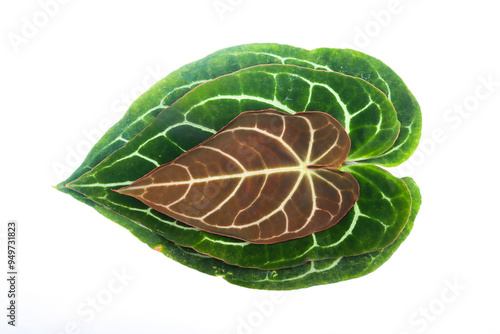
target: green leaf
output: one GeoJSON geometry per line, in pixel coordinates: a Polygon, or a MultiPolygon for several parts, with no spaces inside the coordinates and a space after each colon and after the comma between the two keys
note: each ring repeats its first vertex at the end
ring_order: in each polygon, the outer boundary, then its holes
{"type": "MultiPolygon", "coordinates": [[[[200,129],[206,130],[209,122],[219,122],[218,126],[223,127],[229,120],[217,121],[231,116],[238,104],[234,105],[232,99],[218,98],[216,106],[203,103],[209,94],[213,96],[226,96],[217,90],[221,87],[226,90],[234,89],[228,83],[236,83],[236,90],[241,90],[237,83],[250,81],[257,85],[263,81],[253,74],[261,74],[261,68],[265,69],[265,73],[280,73],[285,69],[296,76],[298,71],[304,75],[319,76],[315,78],[338,78],[344,82],[360,84],[364,81],[331,72],[316,71],[292,66],[267,65],[246,69],[217,79],[196,88],[163,112],[147,128],[124,147],[114,153],[90,172],[68,185],[72,189],[109,208],[113,211],[140,223],[180,245],[192,247],[203,253],[207,253],[233,264],[263,268],[275,268],[302,263],[307,260],[335,256],[339,256],[340,249],[347,255],[358,254],[386,246],[395,239],[407,217],[400,221],[396,220],[395,216],[374,216],[370,213],[360,212],[361,216],[351,213],[344,217],[352,221],[358,219],[368,225],[371,221],[364,216],[383,222],[392,228],[383,229],[379,223],[371,224],[379,227],[379,238],[369,238],[370,242],[363,244],[353,238],[347,238],[351,243],[338,242],[340,234],[335,237],[325,237],[325,241],[303,240],[300,248],[292,244],[276,252],[240,252],[249,246],[238,240],[208,233],[175,221],[171,218],[153,210],[135,199],[117,193],[111,190],[131,183],[160,165],[171,161],[184,151],[178,147],[190,148],[197,145],[210,135],[210,131],[196,131],[200,129]],[[326,247],[315,258],[316,247],[333,243],[336,247],[326,247]],[[183,129],[165,137],[166,129],[178,130],[179,126],[183,129]],[[202,119],[203,124],[195,123],[195,116],[202,119]],[[187,113],[193,117],[189,118],[183,117],[187,113]],[[190,112],[203,110],[196,114],[190,112]],[[190,140],[186,145],[185,139],[190,140]],[[386,237],[380,237],[387,233],[386,237]]],[[[393,128],[396,121],[389,107],[380,119],[374,119],[368,115],[366,125],[370,128],[370,120],[378,125],[386,114],[393,128]]],[[[359,94],[374,88],[366,83],[366,89],[358,90],[357,95],[353,92],[345,93],[353,99],[361,100],[364,96],[359,94]]],[[[375,88],[372,100],[380,98],[380,105],[387,99],[375,88]]],[[[339,118],[345,117],[344,110],[332,108],[339,118]]],[[[399,212],[404,214],[406,203],[402,201],[399,212]]],[[[382,181],[390,180],[390,176],[380,174],[382,181]]],[[[357,115],[361,117],[367,108],[357,115]]],[[[342,229],[350,229],[344,223],[342,229]]],[[[362,232],[364,224],[357,228],[362,232]]],[[[298,94],[304,90],[296,89],[298,94]]],[[[349,91],[345,89],[339,95],[349,91]]],[[[245,111],[241,108],[235,112],[245,111]]],[[[353,143],[356,137],[350,139],[353,143]]],[[[379,150],[378,144],[375,149],[379,150]]]]}

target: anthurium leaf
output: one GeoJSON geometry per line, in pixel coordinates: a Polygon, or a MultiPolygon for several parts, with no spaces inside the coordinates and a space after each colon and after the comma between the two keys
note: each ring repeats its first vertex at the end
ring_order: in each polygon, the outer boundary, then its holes
{"type": "Polygon", "coordinates": [[[148,206],[171,217],[188,224],[213,233],[229,236],[254,243],[269,244],[303,237],[328,228],[337,223],[355,203],[359,196],[359,186],[353,176],[336,168],[344,162],[349,152],[350,144],[349,137],[340,123],[328,114],[320,112],[306,112],[290,115],[272,110],[243,112],[212,137],[167,164],[162,165],[130,185],[118,190],[120,194],[133,196],[148,206]],[[263,146],[259,151],[256,146],[263,146]]]}
{"type": "Polygon", "coordinates": [[[323,48],[308,50],[280,44],[265,43],[263,44],[248,44],[222,49],[202,59],[183,66],[155,84],[132,104],[124,117],[107,132],[92,149],[83,163],[68,179],[60,183],[59,188],[76,179],[86,172],[90,170],[111,153],[126,143],[143,129],[163,110],[196,86],[214,78],[248,67],[261,64],[292,64],[311,68],[338,72],[361,78],[371,83],[385,93],[396,109],[398,119],[401,123],[401,130],[398,138],[393,147],[371,160],[371,162],[387,166],[396,166],[410,157],[418,145],[421,131],[421,116],[420,109],[416,100],[399,76],[380,60],[355,50],[323,48]]]}

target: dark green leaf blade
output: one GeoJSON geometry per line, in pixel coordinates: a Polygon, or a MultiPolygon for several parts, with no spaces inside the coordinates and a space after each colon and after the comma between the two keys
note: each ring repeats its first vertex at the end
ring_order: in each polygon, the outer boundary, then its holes
{"type": "MultiPolygon", "coordinates": [[[[257,88],[269,95],[266,100],[274,101],[273,94],[278,94],[282,90],[274,89],[269,93],[269,88],[261,77],[262,73],[268,78],[273,79],[279,75],[297,77],[297,73],[314,77],[315,81],[337,79],[363,87],[355,96],[348,90],[344,91],[350,98],[364,103],[361,94],[371,90],[374,95],[365,96],[365,101],[378,101],[377,106],[388,102],[377,118],[370,118],[373,112],[368,113],[366,127],[387,123],[376,135],[380,134],[381,139],[390,145],[391,140],[387,140],[385,129],[392,131],[393,137],[398,134],[393,125],[397,123],[392,107],[383,94],[375,88],[361,80],[332,72],[317,71],[293,66],[267,65],[246,69],[212,81],[198,87],[160,114],[147,128],[124,147],[114,153],[90,172],[67,186],[78,191],[115,212],[139,222],[183,246],[194,247],[201,252],[220,257],[229,262],[241,265],[240,261],[250,261],[244,265],[262,268],[289,265],[272,259],[262,258],[261,252],[255,253],[248,252],[242,255],[236,251],[248,246],[235,239],[203,233],[199,230],[178,222],[153,210],[137,200],[111,191],[128,185],[160,165],[169,162],[185,150],[197,145],[215,131],[210,126],[222,127],[233,117],[235,105],[231,97],[226,105],[221,97],[233,96],[233,90],[239,91],[243,89],[238,82],[252,82],[253,92],[257,88]],[[206,105],[207,96],[215,97],[216,105],[206,105]],[[239,80],[242,75],[246,80],[239,80]],[[220,251],[220,255],[213,254],[220,251]]],[[[392,224],[393,228],[388,230],[388,239],[380,238],[387,243],[383,244],[370,243],[350,248],[346,246],[347,255],[353,255],[384,247],[394,239],[402,226],[397,226],[397,220],[390,220],[388,224],[392,224]]],[[[289,247],[298,257],[289,259],[295,263],[302,263],[309,259],[306,250],[317,246],[315,240],[307,240],[298,248],[289,247]]],[[[337,118],[347,117],[344,108],[334,108],[340,104],[334,95],[333,112],[337,112],[337,118]]],[[[322,257],[331,257],[330,252],[344,245],[341,241],[336,248],[324,247],[329,250],[322,257]]],[[[366,108],[353,111],[358,117],[365,116],[366,108]]],[[[380,141],[375,140],[374,150],[381,150],[380,141]]],[[[351,136],[351,142],[355,143],[356,137],[351,136]]],[[[299,87],[297,94],[305,91],[299,87]]],[[[359,217],[350,215],[351,220],[359,217]]],[[[241,106],[236,114],[243,111],[241,106]]],[[[283,91],[290,91],[287,86],[283,91]]],[[[367,139],[361,135],[362,141],[367,139]]],[[[274,254],[289,254],[280,252],[274,254]]],[[[288,261],[288,255],[283,261],[288,261]]]]}

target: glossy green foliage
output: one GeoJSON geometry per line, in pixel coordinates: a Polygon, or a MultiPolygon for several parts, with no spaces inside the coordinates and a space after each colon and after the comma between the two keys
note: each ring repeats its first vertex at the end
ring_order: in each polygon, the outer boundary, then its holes
{"type": "Polygon", "coordinates": [[[418,104],[399,77],[389,68],[378,60],[353,50],[331,49],[306,50],[275,44],[252,44],[222,50],[177,70],[156,84],[133,104],[123,119],[110,129],[96,145],[80,168],[57,188],[90,205],[107,217],[127,228],[144,242],[176,260],[206,273],[223,276],[230,282],[249,287],[265,289],[292,289],[333,282],[360,276],[372,271],[388,259],[409,232],[420,203],[418,189],[411,179],[399,179],[373,164],[388,166],[398,165],[409,157],[418,144],[421,122],[418,104]],[[360,186],[360,199],[338,224],[326,230],[301,238],[273,244],[255,244],[206,232],[179,222],[148,207],[134,198],[113,191],[134,181],[159,166],[169,162],[214,134],[241,112],[270,108],[291,114],[304,111],[324,111],[336,118],[345,128],[352,142],[348,159],[350,163],[339,168],[354,175],[360,186]],[[274,63],[282,65],[258,65],[274,63]]]}

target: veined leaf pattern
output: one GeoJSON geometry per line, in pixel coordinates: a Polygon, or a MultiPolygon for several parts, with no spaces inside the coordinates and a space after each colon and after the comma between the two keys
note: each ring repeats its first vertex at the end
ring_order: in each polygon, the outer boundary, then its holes
{"type": "Polygon", "coordinates": [[[154,209],[180,221],[210,232],[233,237],[255,243],[269,244],[303,237],[328,228],[337,223],[355,203],[359,196],[359,185],[351,174],[336,169],[346,160],[350,146],[349,137],[340,123],[328,114],[319,112],[306,112],[290,115],[272,110],[242,113],[216,134],[204,142],[169,163],[157,168],[130,185],[117,191],[122,194],[133,196],[154,209]],[[255,148],[255,142],[265,144],[259,152],[255,148]]]}
{"type": "MultiPolygon", "coordinates": [[[[277,86],[273,77],[279,73],[285,76],[290,70],[294,82],[302,82],[297,77],[298,73],[325,80],[339,79],[336,84],[352,83],[356,89],[352,90],[345,86],[338,94],[344,104],[353,108],[344,109],[333,93],[329,104],[322,98],[322,106],[341,122],[353,114],[346,131],[352,127],[359,136],[350,135],[352,147],[356,145],[356,139],[361,137],[361,142],[370,143],[364,146],[357,144],[360,151],[377,153],[385,150],[384,145],[390,145],[397,135],[398,128],[394,110],[386,98],[379,90],[359,79],[335,73],[281,65],[264,65],[243,70],[208,82],[196,88],[163,112],[142,132],[124,147],[114,153],[90,172],[67,186],[72,189],[124,216],[141,223],[180,245],[192,247],[200,252],[209,254],[234,264],[263,268],[277,268],[283,266],[302,263],[307,260],[335,256],[342,249],[353,255],[385,247],[395,239],[407,217],[401,222],[395,219],[392,208],[382,216],[375,211],[374,224],[371,220],[374,213],[364,211],[357,205],[348,219],[356,224],[343,224],[341,228],[363,231],[367,225],[378,234],[378,238],[372,238],[366,243],[359,245],[356,237],[342,237],[343,233],[327,238],[322,244],[315,240],[302,240],[301,246],[285,243],[279,252],[251,252],[252,246],[231,238],[208,234],[176,221],[155,211],[131,197],[119,194],[111,190],[128,185],[160,165],[170,162],[186,150],[196,146],[215,132],[210,126],[220,129],[242,111],[274,107],[252,99],[248,106],[245,99],[240,103],[236,97],[241,96],[242,84],[254,91],[265,92],[267,100],[273,101],[276,92],[290,92],[290,83],[277,86]],[[379,221],[385,222],[388,228],[378,229],[379,221]],[[366,135],[376,133],[382,142],[366,135]],[[283,251],[290,255],[283,259],[283,251]],[[270,79],[262,81],[262,75],[270,79]],[[199,122],[193,126],[194,118],[199,122]],[[234,90],[241,93],[235,95],[234,90]],[[372,131],[380,127],[380,131],[372,131]]],[[[398,201],[401,214],[408,213],[404,206],[409,203],[404,197],[407,190],[398,186],[388,198],[398,201]]],[[[301,103],[291,101],[302,107],[308,104],[309,90],[297,84],[294,88],[302,96],[301,103]]],[[[385,183],[393,184],[392,177],[380,174],[385,183]]],[[[372,185],[368,184],[364,187],[371,192],[372,185]]]]}

